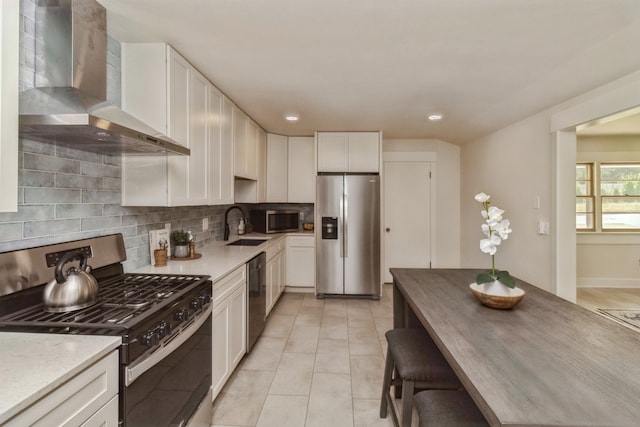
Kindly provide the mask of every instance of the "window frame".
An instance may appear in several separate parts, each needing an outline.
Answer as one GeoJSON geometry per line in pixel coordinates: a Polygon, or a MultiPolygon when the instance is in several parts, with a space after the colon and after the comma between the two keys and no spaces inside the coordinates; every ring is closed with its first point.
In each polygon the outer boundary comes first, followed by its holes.
{"type": "Polygon", "coordinates": [[[582,162],[580,163],[576,163],[576,169],[580,166],[585,166],[587,169],[587,179],[583,180],[578,180],[576,175],[576,190],[578,181],[579,182],[586,182],[587,186],[587,191],[585,195],[578,195],[576,191],[576,200],[589,200],[592,208],[591,212],[584,212],[587,216],[591,213],[592,217],[591,227],[578,228],[577,223],[578,212],[576,208],[576,231],[583,232],[592,232],[596,231],[597,227],[596,201],[594,193],[595,186],[594,179],[594,174],[595,164],[591,162],[582,162]]]}
{"type": "MultiPolygon", "coordinates": [[[[640,232],[640,227],[636,228],[615,228],[605,227],[604,217],[605,213],[604,208],[604,200],[616,198],[618,199],[623,198],[631,198],[640,201],[640,195],[603,195],[601,189],[603,181],[602,176],[602,166],[614,166],[618,165],[621,167],[631,165],[640,168],[640,162],[598,162],[598,194],[597,194],[599,205],[599,212],[600,230],[603,232],[640,232]]],[[[640,215],[640,210],[634,212],[640,215]]],[[[617,212],[621,214],[625,212],[617,212]]]]}
{"type": "MultiPolygon", "coordinates": [[[[576,202],[581,199],[589,200],[592,205],[593,224],[591,228],[578,228],[578,214],[585,214],[576,210],[576,232],[580,232],[591,233],[595,232],[612,233],[620,232],[635,233],[640,233],[640,227],[636,228],[613,228],[605,226],[604,217],[605,213],[609,214],[614,212],[604,212],[604,204],[608,198],[614,198],[618,199],[629,197],[640,201],[640,194],[636,195],[602,195],[602,166],[614,166],[618,165],[622,167],[626,165],[632,165],[640,168],[640,162],[634,161],[626,161],[622,162],[616,161],[606,161],[602,162],[597,161],[593,162],[576,162],[576,202]],[[577,175],[577,168],[580,166],[587,166],[589,178],[585,180],[578,180],[577,175]],[[587,182],[587,190],[591,193],[586,195],[577,195],[578,183],[587,182]]],[[[640,209],[632,212],[640,215],[640,209]]],[[[626,212],[622,211],[618,213],[624,214],[626,212]]],[[[584,212],[588,215],[590,212],[584,212]]]]}

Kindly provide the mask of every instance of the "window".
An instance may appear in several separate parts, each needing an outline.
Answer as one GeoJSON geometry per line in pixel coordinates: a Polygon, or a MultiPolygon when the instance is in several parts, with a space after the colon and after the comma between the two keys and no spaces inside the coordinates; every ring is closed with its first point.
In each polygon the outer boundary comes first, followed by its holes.
{"type": "Polygon", "coordinates": [[[576,230],[581,231],[640,231],[640,163],[602,163],[588,164],[576,164],[576,230]],[[594,170],[598,171],[598,183],[595,182],[594,170]]]}
{"type": "Polygon", "coordinates": [[[602,221],[602,230],[640,230],[640,164],[600,164],[600,186],[602,221]]]}
{"type": "Polygon", "coordinates": [[[593,174],[593,164],[576,164],[576,226],[577,230],[595,230],[594,217],[593,174]]]}

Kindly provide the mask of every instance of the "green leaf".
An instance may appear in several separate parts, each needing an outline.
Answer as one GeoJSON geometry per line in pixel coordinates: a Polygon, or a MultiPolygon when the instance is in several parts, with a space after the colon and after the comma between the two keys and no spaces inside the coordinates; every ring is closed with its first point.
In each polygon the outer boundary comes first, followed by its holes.
{"type": "Polygon", "coordinates": [[[490,283],[496,280],[496,276],[495,278],[491,273],[487,272],[483,273],[478,274],[476,280],[477,284],[490,283]]]}
{"type": "Polygon", "coordinates": [[[514,279],[512,278],[508,272],[509,271],[497,271],[496,274],[496,280],[508,287],[513,288],[514,288],[516,284],[514,279]]]}

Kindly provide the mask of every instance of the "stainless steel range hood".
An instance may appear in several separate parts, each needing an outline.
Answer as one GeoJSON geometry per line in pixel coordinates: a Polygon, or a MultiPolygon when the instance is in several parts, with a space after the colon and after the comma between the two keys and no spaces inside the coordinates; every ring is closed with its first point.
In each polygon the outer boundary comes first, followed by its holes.
{"type": "Polygon", "coordinates": [[[36,35],[35,88],[20,93],[20,135],[26,138],[98,153],[113,154],[163,155],[167,154],[190,155],[190,150],[106,101],[107,97],[107,41],[106,10],[94,0],[38,0],[36,11],[37,31],[36,35]]]}

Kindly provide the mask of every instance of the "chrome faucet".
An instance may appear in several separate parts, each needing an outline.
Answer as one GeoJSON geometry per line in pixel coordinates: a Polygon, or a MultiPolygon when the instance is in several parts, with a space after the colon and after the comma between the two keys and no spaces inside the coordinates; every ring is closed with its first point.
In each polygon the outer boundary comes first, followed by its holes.
{"type": "Polygon", "coordinates": [[[243,218],[244,222],[247,223],[246,217],[244,212],[240,206],[234,205],[230,207],[225,211],[224,224],[224,235],[223,240],[228,242],[230,234],[230,230],[228,222],[228,215],[231,210],[235,208],[236,209],[240,210],[241,213],[243,218]]]}

